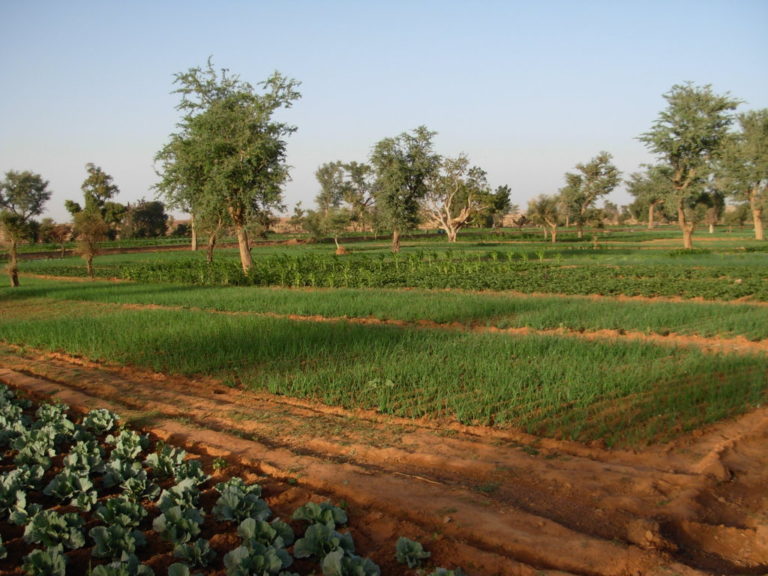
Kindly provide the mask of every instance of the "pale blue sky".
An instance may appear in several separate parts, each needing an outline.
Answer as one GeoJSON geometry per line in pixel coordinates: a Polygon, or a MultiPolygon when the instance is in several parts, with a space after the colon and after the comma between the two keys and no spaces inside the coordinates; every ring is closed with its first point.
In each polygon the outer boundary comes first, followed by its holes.
{"type": "MultiPolygon", "coordinates": [[[[564,184],[563,173],[607,149],[626,176],[651,158],[636,137],[648,129],[666,103],[661,96],[675,84],[690,81],[745,100],[740,110],[768,108],[768,0],[574,1],[199,1],[78,1],[0,0],[0,172],[29,169],[44,175],[54,193],[46,214],[67,221],[64,199],[80,200],[86,162],[93,162],[114,176],[123,203],[153,198],[153,157],[176,127],[178,95],[172,95],[174,74],[205,63],[208,57],[255,85],[275,70],[302,82],[302,99],[280,116],[299,127],[287,147],[293,181],[286,186],[285,201],[310,206],[318,189],[313,173],[321,163],[336,160],[366,161],[373,143],[423,124],[438,132],[435,148],[444,156],[464,152],[487,172],[491,185],[510,184],[514,202],[523,206],[535,195],[555,192],[564,184]]],[[[619,190],[610,199],[622,205],[629,198],[619,190]]]]}

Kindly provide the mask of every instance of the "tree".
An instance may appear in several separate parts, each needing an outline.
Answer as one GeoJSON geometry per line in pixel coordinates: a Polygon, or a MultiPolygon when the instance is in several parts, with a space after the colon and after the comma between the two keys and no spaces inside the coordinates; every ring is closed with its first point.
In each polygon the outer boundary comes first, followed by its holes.
{"type": "Polygon", "coordinates": [[[636,207],[647,207],[647,227],[652,230],[655,226],[657,209],[664,203],[671,189],[670,180],[670,170],[667,166],[657,165],[645,165],[645,173],[632,173],[626,183],[628,193],[634,197],[636,207]]]}
{"type": "Polygon", "coordinates": [[[500,185],[491,193],[487,195],[486,212],[491,221],[491,227],[495,229],[503,227],[504,218],[507,214],[519,212],[519,207],[511,202],[511,188],[507,185],[500,185]]]}
{"type": "Polygon", "coordinates": [[[175,81],[180,87],[175,91],[183,96],[177,108],[185,114],[178,125],[180,130],[158,154],[161,179],[158,189],[185,203],[193,210],[213,215],[214,221],[223,213],[235,229],[243,271],[247,273],[252,265],[247,226],[255,221],[265,222],[272,210],[282,208],[282,186],[288,178],[285,138],[297,129],[272,117],[280,108],[289,108],[300,95],[297,82],[276,72],[260,84],[262,92],[224,70],[217,74],[209,58],[206,70],[197,67],[176,75],[175,81]]]}
{"type": "Polygon", "coordinates": [[[98,211],[108,228],[108,233],[111,238],[116,237],[118,229],[126,212],[126,206],[111,200],[119,193],[119,188],[113,183],[113,177],[92,163],[87,163],[86,170],[88,175],[81,186],[84,197],[84,206],[70,200],[65,201],[65,207],[73,216],[82,211],[98,211]]]}
{"type": "Polygon", "coordinates": [[[439,170],[429,181],[428,189],[423,200],[424,213],[430,223],[445,232],[450,242],[456,242],[458,232],[467,225],[480,209],[484,194],[489,194],[485,171],[475,166],[470,166],[468,158],[462,154],[455,158],[445,158],[440,163],[439,170]]]}
{"type": "Polygon", "coordinates": [[[346,173],[343,189],[343,199],[350,207],[352,214],[351,223],[361,230],[365,230],[372,227],[373,216],[372,211],[374,201],[373,194],[374,184],[372,167],[368,164],[353,161],[342,165],[346,173]]]}
{"type": "Polygon", "coordinates": [[[551,243],[557,242],[557,231],[562,219],[561,213],[562,199],[556,195],[541,195],[529,201],[528,210],[528,218],[535,224],[542,226],[546,240],[548,230],[551,237],[551,243]]]}
{"type": "Polygon", "coordinates": [[[723,156],[722,168],[723,186],[734,200],[748,202],[751,210],[756,240],[764,240],[763,216],[768,200],[768,108],[755,111],[750,111],[739,115],[738,119],[740,131],[730,141],[723,156]]]}
{"type": "Polygon", "coordinates": [[[9,255],[8,270],[11,286],[19,287],[18,270],[17,244],[29,236],[30,226],[33,217],[41,214],[45,203],[49,200],[52,193],[47,188],[49,183],[38,174],[27,171],[8,171],[5,175],[5,179],[0,182],[0,221],[9,246],[9,255]]]}
{"type": "Polygon", "coordinates": [[[352,209],[343,205],[347,188],[345,166],[341,161],[322,164],[315,173],[316,178],[321,187],[315,198],[318,211],[309,210],[304,217],[304,225],[312,236],[317,240],[330,235],[334,240],[337,255],[346,253],[345,249],[339,244],[339,238],[347,229],[352,221],[353,215],[352,209]]]}
{"type": "Polygon", "coordinates": [[[165,212],[165,207],[163,203],[159,201],[148,201],[142,198],[137,204],[127,206],[126,215],[123,222],[122,232],[122,236],[126,238],[154,238],[164,236],[167,230],[168,224],[168,216],[165,212]]]}
{"type": "Polygon", "coordinates": [[[668,107],[660,113],[651,130],[638,137],[652,153],[658,155],[660,161],[670,169],[671,194],[670,199],[677,211],[678,223],[683,234],[683,248],[692,249],[692,238],[696,223],[694,211],[701,192],[701,185],[711,173],[713,163],[721,154],[728,137],[728,130],[733,120],[733,112],[740,102],[727,95],[720,96],[713,93],[710,85],[699,87],[687,82],[683,85],[676,85],[664,95],[668,107]]]}
{"type": "Polygon", "coordinates": [[[43,243],[55,243],[59,245],[62,259],[65,254],[65,243],[69,240],[72,235],[72,226],[68,224],[56,223],[50,218],[44,218],[41,223],[40,228],[40,238],[43,243]]]}
{"type": "Polygon", "coordinates": [[[82,210],[74,215],[74,229],[77,241],[77,251],[86,262],[88,276],[92,279],[95,277],[93,262],[94,257],[99,253],[99,243],[103,241],[107,238],[109,227],[99,211],[93,207],[82,210]]]}
{"type": "Polygon", "coordinates": [[[577,173],[566,173],[566,186],[560,192],[564,201],[569,208],[569,212],[576,224],[578,238],[583,238],[583,228],[590,216],[589,211],[593,208],[597,199],[605,196],[614,190],[620,181],[620,172],[612,163],[612,156],[607,152],[603,151],[586,163],[580,163],[576,165],[577,173]]]}
{"type": "Polygon", "coordinates": [[[371,160],[376,176],[374,195],[379,215],[383,221],[392,231],[392,252],[400,252],[400,232],[413,228],[418,221],[419,202],[428,193],[430,180],[436,175],[441,159],[433,150],[432,138],[437,134],[421,125],[410,133],[402,133],[398,136],[383,139],[376,144],[371,155],[371,160]]]}
{"type": "Polygon", "coordinates": [[[315,198],[315,202],[321,212],[327,214],[329,210],[340,207],[344,199],[345,174],[343,164],[339,161],[322,164],[315,172],[316,179],[320,185],[320,190],[315,198]]]}

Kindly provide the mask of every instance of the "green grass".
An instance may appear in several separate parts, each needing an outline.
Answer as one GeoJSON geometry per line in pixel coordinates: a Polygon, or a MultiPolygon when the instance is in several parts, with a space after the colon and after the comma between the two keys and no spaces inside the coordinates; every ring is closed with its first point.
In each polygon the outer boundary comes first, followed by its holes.
{"type": "Polygon", "coordinates": [[[439,290],[321,289],[316,290],[246,287],[201,287],[101,282],[74,283],[48,279],[24,278],[18,290],[0,289],[0,299],[43,297],[51,299],[168,306],[220,311],[332,317],[372,318],[413,322],[427,320],[439,323],[453,323],[510,328],[526,327],[538,330],[562,328],[581,331],[609,329],[660,334],[676,333],[691,335],[728,337],[741,336],[753,340],[768,339],[768,306],[739,303],[706,302],[624,301],[606,298],[546,296],[530,297],[501,293],[479,293],[439,290]]]}
{"type": "Polygon", "coordinates": [[[358,325],[343,322],[315,324],[248,315],[225,315],[193,310],[125,310],[94,302],[69,303],[39,298],[3,298],[0,302],[0,337],[1,341],[85,356],[91,359],[138,366],[169,373],[206,374],[253,388],[352,408],[361,407],[408,417],[448,418],[467,423],[521,428],[534,433],[586,441],[601,438],[612,444],[636,444],[661,439],[740,412],[765,400],[768,374],[764,357],[711,355],[689,349],[620,342],[592,342],[553,336],[515,336],[358,325]]]}

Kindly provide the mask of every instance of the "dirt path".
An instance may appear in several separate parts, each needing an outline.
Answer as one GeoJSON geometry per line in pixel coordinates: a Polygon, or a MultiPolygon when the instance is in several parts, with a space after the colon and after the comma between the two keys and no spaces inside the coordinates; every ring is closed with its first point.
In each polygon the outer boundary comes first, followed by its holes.
{"type": "Polygon", "coordinates": [[[255,472],[267,488],[271,507],[311,497],[347,501],[359,551],[381,565],[385,574],[403,574],[391,558],[397,536],[407,536],[425,543],[438,566],[461,566],[470,575],[561,573],[588,575],[660,574],[766,574],[768,563],[768,407],[679,441],[642,452],[614,451],[512,433],[392,418],[370,413],[348,411],[230,388],[213,381],[193,380],[96,365],[71,358],[0,346],[0,381],[80,407],[111,407],[140,427],[211,458],[224,456],[232,466],[255,472]]]}

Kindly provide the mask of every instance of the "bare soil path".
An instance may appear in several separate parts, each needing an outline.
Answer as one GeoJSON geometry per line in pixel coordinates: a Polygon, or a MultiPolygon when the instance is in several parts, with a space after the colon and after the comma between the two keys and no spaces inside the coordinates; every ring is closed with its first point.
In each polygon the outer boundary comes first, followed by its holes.
{"type": "Polygon", "coordinates": [[[562,573],[585,575],[667,574],[768,574],[768,407],[669,444],[637,452],[614,450],[442,422],[397,419],[367,412],[353,412],[227,387],[216,381],[194,380],[90,363],[74,358],[0,346],[0,382],[83,408],[107,407],[132,420],[133,425],[209,458],[225,457],[233,468],[256,476],[274,510],[311,498],[347,502],[358,551],[382,565],[383,574],[410,574],[392,561],[395,540],[403,535],[420,541],[433,552],[434,565],[461,566],[470,575],[562,573]]]}

